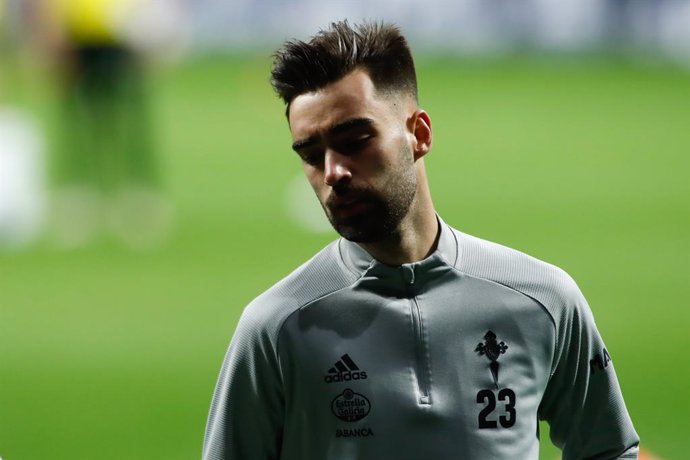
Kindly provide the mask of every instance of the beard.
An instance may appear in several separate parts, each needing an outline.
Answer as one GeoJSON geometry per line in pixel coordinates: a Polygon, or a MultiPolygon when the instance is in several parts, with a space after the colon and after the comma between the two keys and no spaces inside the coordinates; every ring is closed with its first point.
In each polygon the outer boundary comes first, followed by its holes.
{"type": "Polygon", "coordinates": [[[343,237],[351,241],[361,243],[374,243],[392,239],[398,235],[400,223],[407,215],[416,195],[417,180],[413,161],[405,162],[412,157],[401,152],[399,161],[389,173],[388,178],[379,191],[366,187],[359,187],[349,184],[337,184],[333,187],[329,196],[322,206],[333,228],[343,237]],[[354,204],[355,209],[350,212],[343,212],[343,208],[349,206],[342,203],[354,204]]]}

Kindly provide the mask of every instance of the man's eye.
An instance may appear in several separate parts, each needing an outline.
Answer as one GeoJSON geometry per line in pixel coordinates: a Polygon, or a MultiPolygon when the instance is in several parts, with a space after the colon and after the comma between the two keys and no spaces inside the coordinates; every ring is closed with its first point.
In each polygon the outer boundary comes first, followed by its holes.
{"type": "Polygon", "coordinates": [[[300,156],[303,162],[308,164],[312,166],[317,166],[323,162],[323,158],[324,156],[322,152],[304,152],[300,154],[300,156]]]}
{"type": "Polygon", "coordinates": [[[363,136],[346,140],[340,143],[340,151],[344,154],[353,154],[358,152],[364,148],[367,145],[371,138],[371,136],[367,135],[363,136]]]}

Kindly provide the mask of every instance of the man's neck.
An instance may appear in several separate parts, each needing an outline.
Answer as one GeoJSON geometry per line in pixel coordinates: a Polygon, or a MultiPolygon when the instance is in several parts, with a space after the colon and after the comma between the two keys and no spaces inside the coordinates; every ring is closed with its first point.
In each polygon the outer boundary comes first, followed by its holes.
{"type": "Polygon", "coordinates": [[[412,221],[403,223],[398,233],[386,240],[374,243],[359,243],[359,245],[378,261],[393,266],[420,261],[426,258],[436,250],[440,233],[440,224],[434,211],[432,207],[425,215],[421,216],[417,222],[412,221]]]}

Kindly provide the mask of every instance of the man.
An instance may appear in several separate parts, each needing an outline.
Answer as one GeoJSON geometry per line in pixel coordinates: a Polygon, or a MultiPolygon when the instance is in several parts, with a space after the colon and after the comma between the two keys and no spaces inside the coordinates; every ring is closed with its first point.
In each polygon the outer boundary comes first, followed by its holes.
{"type": "Polygon", "coordinates": [[[97,237],[102,229],[107,229],[132,248],[145,249],[159,242],[167,230],[170,222],[170,207],[161,193],[160,177],[150,127],[146,93],[145,70],[141,54],[124,28],[139,19],[147,2],[140,0],[23,0],[27,11],[27,21],[36,40],[55,60],[62,105],[54,174],[55,189],[52,194],[50,218],[48,224],[50,239],[61,248],[70,249],[87,244],[97,237]]]}
{"type": "Polygon", "coordinates": [[[51,47],[59,60],[65,112],[63,160],[57,171],[59,185],[63,187],[93,188],[94,192],[132,185],[154,189],[158,178],[153,149],[149,137],[144,90],[144,71],[140,57],[123,33],[122,21],[135,19],[143,3],[136,0],[54,0],[50,2],[32,1],[35,24],[45,46],[51,47]]]}
{"type": "Polygon", "coordinates": [[[395,27],[371,24],[354,27],[343,21],[316,35],[310,42],[289,42],[276,54],[271,83],[286,103],[294,150],[302,159],[305,173],[334,228],[343,236],[251,303],[244,311],[225,359],[212,404],[204,445],[204,459],[258,460],[391,459],[538,459],[538,417],[550,422],[552,441],[563,449],[564,459],[637,458],[638,439],[624,404],[609,355],[597,331],[588,306],[572,279],[562,270],[510,249],[469,236],[451,228],[435,214],[423,162],[433,143],[430,116],[418,106],[414,65],[406,41],[395,27]]]}

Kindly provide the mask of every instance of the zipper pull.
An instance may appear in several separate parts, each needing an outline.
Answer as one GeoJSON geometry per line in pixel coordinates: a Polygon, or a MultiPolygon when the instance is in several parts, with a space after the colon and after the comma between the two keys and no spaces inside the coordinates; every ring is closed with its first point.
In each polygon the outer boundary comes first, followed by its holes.
{"type": "Polygon", "coordinates": [[[415,282],[415,276],[414,269],[412,265],[404,265],[400,268],[402,268],[403,273],[403,279],[405,283],[409,285],[413,285],[415,282]]]}

